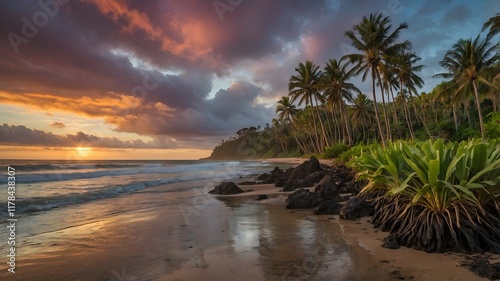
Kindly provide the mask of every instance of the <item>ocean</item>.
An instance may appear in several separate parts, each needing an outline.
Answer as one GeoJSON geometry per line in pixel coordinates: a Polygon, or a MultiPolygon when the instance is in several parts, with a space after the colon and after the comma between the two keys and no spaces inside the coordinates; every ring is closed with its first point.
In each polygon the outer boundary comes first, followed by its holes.
{"type": "MultiPolygon", "coordinates": [[[[81,204],[91,201],[119,196],[157,186],[172,183],[211,179],[215,181],[234,178],[254,173],[265,171],[269,164],[256,161],[231,161],[227,162],[219,161],[176,160],[162,161],[144,161],[140,160],[128,161],[56,161],[34,160],[0,160],[0,167],[4,167],[4,172],[0,174],[0,183],[7,183],[7,166],[13,167],[15,171],[16,193],[16,214],[29,215],[34,212],[50,210],[68,205],[81,204]]],[[[0,206],[7,206],[7,190],[0,195],[0,206]]],[[[5,217],[8,209],[3,207],[0,211],[0,217],[5,217]]]]}

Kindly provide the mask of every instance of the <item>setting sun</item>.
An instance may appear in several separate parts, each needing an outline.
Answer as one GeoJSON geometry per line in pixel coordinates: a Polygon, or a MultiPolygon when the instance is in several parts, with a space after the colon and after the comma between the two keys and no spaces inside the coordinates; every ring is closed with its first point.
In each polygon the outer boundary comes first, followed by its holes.
{"type": "Polygon", "coordinates": [[[88,147],[75,147],[75,150],[78,155],[78,156],[83,157],[88,157],[92,150],[92,148],[88,147]]]}

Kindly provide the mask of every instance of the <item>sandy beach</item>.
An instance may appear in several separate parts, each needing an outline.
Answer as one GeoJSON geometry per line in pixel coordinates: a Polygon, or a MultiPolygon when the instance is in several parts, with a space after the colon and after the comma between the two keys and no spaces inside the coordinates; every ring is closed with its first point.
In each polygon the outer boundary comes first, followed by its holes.
{"type": "MultiPolygon", "coordinates": [[[[453,253],[428,253],[409,248],[389,249],[381,247],[383,238],[387,237],[390,233],[381,231],[373,226],[370,222],[372,217],[364,217],[353,221],[341,220],[338,215],[323,215],[314,217],[317,219],[338,225],[342,230],[343,237],[352,245],[354,250],[369,253],[369,264],[375,264],[377,268],[382,269],[387,275],[399,280],[451,280],[455,281],[462,280],[487,280],[489,279],[479,277],[465,268],[460,266],[461,262],[465,261],[465,254],[453,253]]],[[[286,196],[293,192],[280,192],[278,188],[271,184],[260,184],[248,186],[239,186],[244,190],[253,190],[241,194],[221,196],[222,197],[233,197],[247,198],[254,197],[260,194],[266,194],[270,198],[259,202],[262,204],[283,204],[286,200],[286,196]]],[[[273,158],[264,160],[270,163],[287,163],[293,165],[297,165],[308,159],[300,158],[273,158]]],[[[321,159],[320,164],[331,165],[331,159],[321,159]]],[[[500,261],[500,255],[492,255],[492,261],[500,261]]],[[[308,211],[312,214],[311,210],[308,211]]]]}
{"type": "MultiPolygon", "coordinates": [[[[42,280],[65,281],[69,280],[90,281],[152,280],[156,281],[185,280],[238,280],[242,281],[322,280],[384,281],[397,280],[487,280],[476,276],[464,268],[455,266],[464,259],[456,254],[430,254],[410,249],[389,250],[381,247],[381,239],[388,235],[373,228],[366,217],[355,221],[341,221],[337,215],[314,216],[311,209],[286,209],[284,205],[288,193],[271,184],[240,185],[246,192],[234,195],[219,196],[207,193],[222,180],[216,178],[172,183],[151,187],[121,196],[72,205],[22,217],[17,221],[23,235],[18,238],[19,256],[18,270],[15,275],[7,273],[5,264],[0,269],[0,280],[12,280],[35,281],[42,280]],[[262,193],[270,198],[260,201],[254,200],[262,193]]],[[[246,175],[231,178],[236,183],[254,180],[256,174],[250,172],[246,175]]],[[[270,162],[285,168],[288,158],[270,162]]],[[[305,160],[300,158],[288,163],[293,166],[305,160]]],[[[275,165],[267,165],[265,169],[269,172],[275,165]]],[[[232,165],[231,169],[238,170],[240,166],[232,165]]]]}

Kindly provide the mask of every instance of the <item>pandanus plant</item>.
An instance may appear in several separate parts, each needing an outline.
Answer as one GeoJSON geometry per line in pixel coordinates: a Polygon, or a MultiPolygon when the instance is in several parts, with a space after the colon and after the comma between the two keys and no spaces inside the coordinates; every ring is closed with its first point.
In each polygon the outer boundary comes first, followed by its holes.
{"type": "Polygon", "coordinates": [[[378,227],[396,234],[399,242],[403,245],[431,252],[455,251],[464,252],[478,252],[489,251],[500,253],[500,209],[499,205],[500,195],[500,145],[496,140],[486,143],[476,140],[445,144],[442,139],[415,144],[411,146],[404,142],[389,142],[386,148],[377,146],[348,163],[358,171],[358,179],[367,179],[368,183],[360,193],[375,195],[375,214],[372,222],[378,227]]]}

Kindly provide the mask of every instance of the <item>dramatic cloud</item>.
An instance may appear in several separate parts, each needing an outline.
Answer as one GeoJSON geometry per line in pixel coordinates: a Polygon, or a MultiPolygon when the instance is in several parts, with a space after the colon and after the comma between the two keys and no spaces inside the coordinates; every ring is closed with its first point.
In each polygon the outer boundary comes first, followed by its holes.
{"type": "MultiPolygon", "coordinates": [[[[483,22],[500,9],[500,2],[491,0],[476,3],[463,0],[434,1],[430,0],[421,1],[399,0],[375,1],[320,0],[312,2],[303,0],[271,1],[265,0],[243,1],[222,1],[229,9],[217,10],[212,1],[198,0],[173,1],[105,0],[47,0],[35,1],[22,0],[3,2],[0,29],[0,103],[49,112],[61,112],[103,120],[118,133],[135,133],[161,141],[175,139],[179,143],[155,144],[174,147],[182,141],[182,146],[209,147],[219,140],[243,127],[263,125],[272,121],[276,99],[287,94],[287,81],[299,62],[313,60],[322,67],[329,58],[339,58],[353,50],[343,33],[371,12],[383,12],[391,16],[394,25],[407,21],[410,27],[400,37],[413,41],[413,49],[427,66],[422,74],[426,84],[423,91],[430,91],[437,82],[430,77],[441,70],[437,63],[456,40],[477,35],[483,22]],[[221,86],[216,81],[225,79],[233,83],[221,86]]],[[[49,136],[47,132],[45,137],[64,143],[72,137],[49,136]]],[[[369,95],[372,89],[356,79],[355,83],[369,95]]],[[[131,142],[123,145],[147,146],[152,145],[131,142]]],[[[54,122],[50,127],[54,129],[65,128],[54,122]]],[[[23,132],[17,127],[12,132],[23,132]]]]}
{"type": "Polygon", "coordinates": [[[19,126],[4,124],[0,128],[0,145],[31,146],[67,147],[86,147],[109,148],[175,148],[179,147],[173,140],[163,139],[160,141],[155,141],[145,142],[141,140],[131,140],[123,141],[116,138],[104,137],[100,137],[79,132],[75,134],[57,135],[52,133],[34,129],[31,129],[24,126],[19,126]]]}

